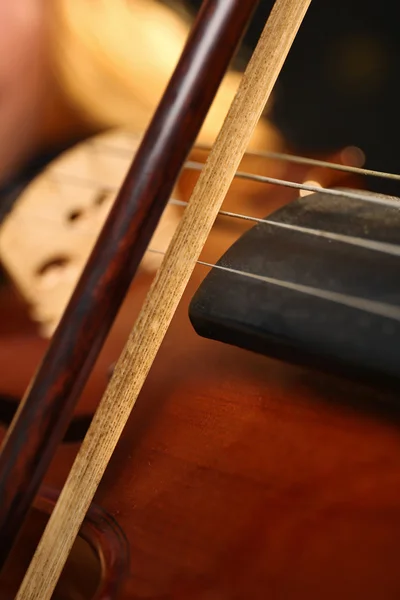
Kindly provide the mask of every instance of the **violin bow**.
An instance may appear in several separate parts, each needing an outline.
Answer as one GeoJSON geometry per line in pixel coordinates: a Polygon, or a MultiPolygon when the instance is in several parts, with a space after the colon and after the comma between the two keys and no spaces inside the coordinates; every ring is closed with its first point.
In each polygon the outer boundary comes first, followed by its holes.
{"type": "Polygon", "coordinates": [[[155,230],[188,154],[194,144],[234,53],[259,0],[205,0],[195,22],[184,50],[105,224],[38,371],[19,407],[2,445],[0,456],[0,568],[4,564],[58,445],[61,441],[80,395],[155,230]]]}
{"type": "Polygon", "coordinates": [[[276,0],[275,4],[221,130],[193,192],[186,210],[173,238],[126,345],[117,363],[112,377],[81,447],[18,593],[17,600],[50,600],[52,594],[87,511],[172,319],[199,256],[266,103],[308,8],[312,0],[276,0]]]}

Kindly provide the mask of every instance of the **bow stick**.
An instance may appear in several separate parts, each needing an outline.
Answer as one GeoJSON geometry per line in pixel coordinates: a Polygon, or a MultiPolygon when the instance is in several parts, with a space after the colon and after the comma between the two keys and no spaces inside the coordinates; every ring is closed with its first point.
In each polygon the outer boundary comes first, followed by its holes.
{"type": "Polygon", "coordinates": [[[232,57],[258,0],[205,0],[178,64],[143,140],[89,260],[53,338],[50,347],[7,432],[0,455],[0,567],[4,563],[58,445],[62,439],[78,399],[157,225],[187,156],[197,137],[232,57]]]}
{"type": "Polygon", "coordinates": [[[53,592],[86,513],[160,346],[237,169],[289,51],[311,0],[277,0],[271,13],[226,119],[193,192],[192,196],[125,347],[117,363],[111,380],[98,408],[19,591],[16,600],[50,600],[53,592]]]}

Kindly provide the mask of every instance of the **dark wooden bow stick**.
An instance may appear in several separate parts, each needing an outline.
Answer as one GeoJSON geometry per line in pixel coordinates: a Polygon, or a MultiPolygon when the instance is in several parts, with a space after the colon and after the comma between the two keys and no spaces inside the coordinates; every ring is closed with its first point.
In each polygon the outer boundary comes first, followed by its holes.
{"type": "Polygon", "coordinates": [[[222,79],[258,0],[205,0],[180,60],[125,180],[110,214],[38,372],[22,403],[5,439],[0,456],[0,567],[4,564],[58,444],[61,440],[78,399],[165,207],[186,157],[195,141],[222,79]]]}

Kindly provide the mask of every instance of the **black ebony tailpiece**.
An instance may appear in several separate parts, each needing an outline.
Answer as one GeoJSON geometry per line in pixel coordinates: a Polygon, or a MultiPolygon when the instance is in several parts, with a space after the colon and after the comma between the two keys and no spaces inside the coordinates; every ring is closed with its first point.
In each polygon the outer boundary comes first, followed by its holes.
{"type": "Polygon", "coordinates": [[[349,198],[343,189],[343,195],[335,197],[322,192],[298,199],[269,216],[267,220],[312,230],[308,232],[262,223],[258,224],[239,239],[219,261],[217,265],[248,274],[242,275],[214,267],[205,279],[190,304],[189,315],[194,328],[199,335],[287,361],[319,368],[358,378],[399,385],[400,381],[400,200],[364,193],[366,201],[349,198]],[[339,240],[327,233],[346,236],[339,240]],[[265,280],[250,277],[255,274],[265,280]]]}

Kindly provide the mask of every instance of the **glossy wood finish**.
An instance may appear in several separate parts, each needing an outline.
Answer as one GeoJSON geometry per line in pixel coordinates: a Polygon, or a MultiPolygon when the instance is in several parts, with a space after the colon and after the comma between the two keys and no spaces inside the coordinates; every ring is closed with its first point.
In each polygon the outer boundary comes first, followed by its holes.
{"type": "Polygon", "coordinates": [[[187,303],[206,271],[199,266],[195,274],[99,490],[96,501],[115,514],[131,543],[131,572],[121,599],[138,598],[214,600],[263,600],[267,597],[276,600],[396,599],[400,592],[397,551],[400,528],[400,445],[398,409],[385,404],[388,398],[342,380],[299,369],[195,336],[187,318],[187,303]]]}
{"type": "MultiPolygon", "coordinates": [[[[395,600],[400,592],[397,552],[400,523],[398,500],[400,493],[400,414],[387,397],[339,379],[287,365],[195,336],[187,316],[188,302],[207,270],[198,267],[99,489],[96,502],[113,515],[131,543],[130,572],[118,600],[154,599],[159,600],[242,600],[271,598],[275,600],[377,600],[395,600]]],[[[61,487],[77,450],[78,444],[60,446],[47,477],[48,484],[61,487]]],[[[120,315],[120,328],[129,327],[141,303],[136,300],[148,285],[137,282],[120,315]]],[[[216,231],[203,258],[213,260],[220,238],[216,231]]]]}
{"type": "MultiPolygon", "coordinates": [[[[187,316],[188,303],[207,270],[198,266],[98,492],[96,502],[114,516],[130,543],[130,569],[119,600],[249,600],[322,600],[355,600],[397,599],[400,592],[397,553],[400,524],[398,501],[400,493],[400,414],[387,397],[339,379],[290,366],[195,336],[187,316]]],[[[140,307],[150,281],[139,278],[127,296],[110,337],[77,409],[80,415],[94,410],[98,391],[105,384],[108,366],[116,358],[140,307]]],[[[13,349],[5,370],[19,372],[21,392],[29,363],[24,360],[30,349],[30,369],[40,359],[43,347],[30,333],[21,316],[18,323],[15,302],[4,299],[3,307],[8,317],[1,340],[0,357],[5,356],[7,342],[13,335],[20,340],[19,350],[13,349]],[[27,331],[25,346],[22,331],[27,331]],[[15,326],[10,325],[14,311],[15,326]]],[[[298,195],[294,190],[278,190],[256,184],[236,180],[224,208],[262,216],[298,195]],[[247,201],[243,208],[243,191],[247,201]]],[[[201,258],[209,262],[214,262],[249,224],[220,217],[201,258]]],[[[47,473],[47,483],[60,489],[80,444],[60,446],[47,473]]],[[[329,179],[326,172],[311,173],[297,168],[280,176],[300,181],[312,177],[325,183],[346,186],[353,182],[329,179]]],[[[191,189],[194,180],[186,177],[182,184],[191,189]]],[[[12,381],[14,393],[18,393],[16,375],[12,381]]]]}
{"type": "Polygon", "coordinates": [[[32,386],[11,426],[0,456],[0,494],[2,501],[0,508],[0,563],[4,562],[51,458],[55,447],[62,437],[75,404],[104,341],[171,192],[186,156],[194,142],[218,87],[257,1],[228,0],[224,2],[207,0],[201,10],[185,50],[140,148],[88,264],[32,386]]]}

